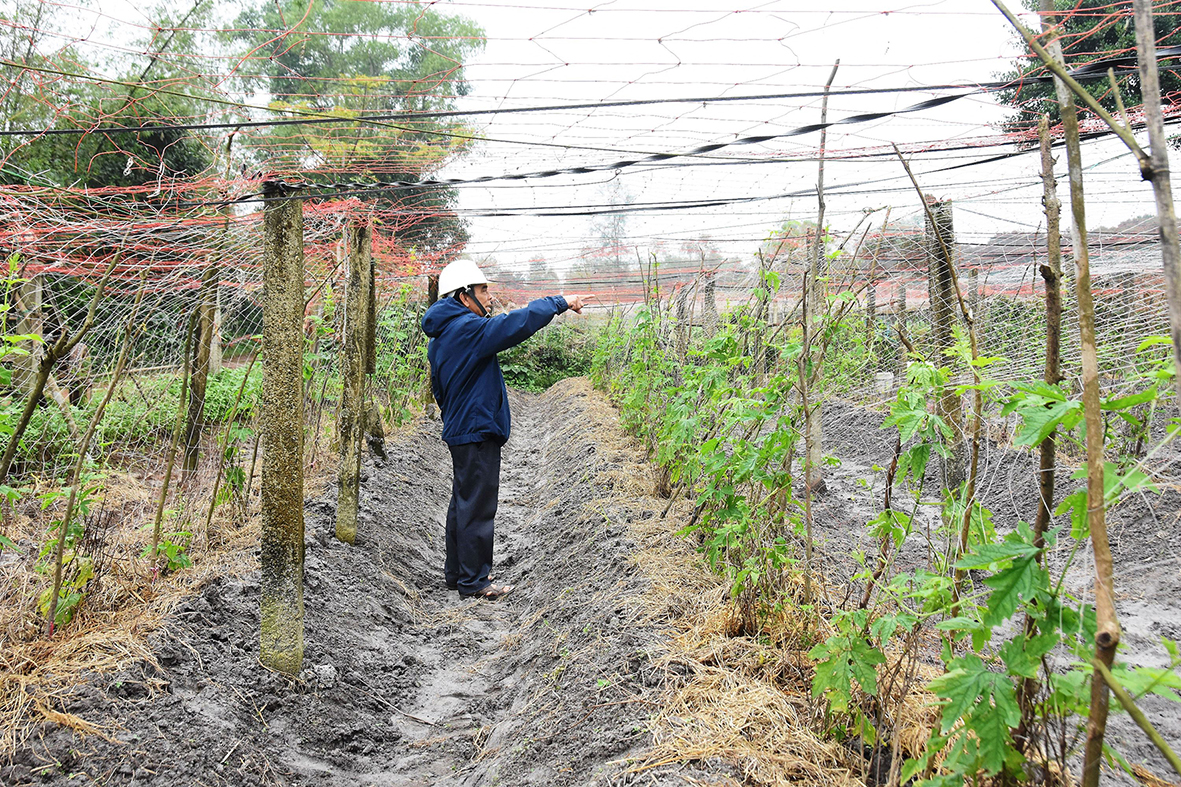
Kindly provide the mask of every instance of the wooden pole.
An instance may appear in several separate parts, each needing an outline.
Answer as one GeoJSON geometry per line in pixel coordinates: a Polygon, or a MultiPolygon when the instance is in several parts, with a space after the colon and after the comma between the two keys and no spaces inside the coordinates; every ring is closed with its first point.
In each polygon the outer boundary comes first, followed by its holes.
{"type": "Polygon", "coordinates": [[[1147,176],[1152,185],[1158,214],[1158,226],[1175,368],[1174,386],[1181,403],[1181,244],[1171,188],[1171,179],[1167,151],[1168,143],[1163,122],[1151,0],[1133,0],[1138,62],[1144,113],[1150,141],[1150,165],[1147,176]]]}
{"type": "MultiPolygon", "coordinates": [[[[824,194],[824,171],[826,140],[826,129],[822,128],[820,132],[820,150],[817,181],[818,211],[816,231],[806,283],[807,294],[803,301],[803,321],[809,324],[805,331],[805,353],[809,353],[807,334],[812,332],[815,326],[811,325],[823,311],[822,264],[823,260],[825,207],[824,194]]],[[[823,433],[821,401],[819,397],[812,397],[811,406],[805,406],[805,482],[806,494],[821,493],[826,489],[823,475],[823,433]]],[[[832,83],[839,67],[839,58],[834,64],[825,85],[822,101],[820,122],[822,126],[826,123],[828,98],[832,83]]],[[[819,379],[805,381],[809,388],[814,388],[819,379]]],[[[813,359],[812,368],[818,368],[819,364],[813,359]]],[[[807,399],[812,390],[803,395],[807,399]]]]}
{"type": "MultiPolygon", "coordinates": [[[[1047,263],[1039,267],[1045,286],[1045,306],[1047,323],[1044,380],[1049,386],[1060,382],[1061,288],[1060,203],[1057,194],[1048,117],[1041,116],[1038,127],[1044,192],[1043,203],[1047,221],[1047,263]]],[[[1056,453],[1056,429],[1042,441],[1039,447],[1039,468],[1037,478],[1039,498],[1034,527],[1033,544],[1040,548],[1045,546],[1044,535],[1050,524],[1054,508],[1056,453]]],[[[1012,735],[1016,746],[1023,755],[1029,748],[1029,733],[1036,710],[1034,700],[1039,689],[1039,680],[1025,677],[1018,689],[1018,701],[1022,719],[1012,735]]],[[[1030,639],[1038,634],[1037,621],[1026,614],[1024,626],[1025,638],[1030,639]]],[[[1043,562],[1040,553],[1037,562],[1043,562]]]]}
{"type": "MultiPolygon", "coordinates": [[[[266,667],[294,676],[302,666],[304,645],[303,572],[304,532],[303,495],[303,421],[302,366],[304,302],[303,292],[304,274],[302,201],[274,199],[266,203],[264,226],[264,270],[263,335],[264,372],[261,408],[262,453],[260,621],[260,662],[266,667]]],[[[278,190],[268,183],[267,196],[278,197],[278,190]]]]}

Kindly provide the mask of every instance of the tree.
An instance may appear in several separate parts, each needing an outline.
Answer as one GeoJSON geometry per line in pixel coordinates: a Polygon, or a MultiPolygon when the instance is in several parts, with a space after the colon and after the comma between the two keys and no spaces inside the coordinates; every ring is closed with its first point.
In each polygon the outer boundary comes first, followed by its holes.
{"type": "MultiPolygon", "coordinates": [[[[1140,84],[1135,61],[1135,33],[1131,0],[1055,0],[1061,32],[1059,37],[1067,67],[1074,68],[1096,60],[1117,57],[1130,57],[1129,66],[1116,70],[1123,102],[1128,108],[1142,103],[1140,84]]],[[[1015,86],[1000,93],[1001,100],[1017,109],[1005,124],[1008,131],[1028,133],[1035,142],[1037,120],[1043,114],[1048,114],[1053,122],[1061,122],[1053,82],[1023,82],[1022,77],[1049,75],[1038,57],[1025,57],[1002,78],[1015,82],[1015,86]]],[[[1158,46],[1181,45],[1181,0],[1162,0],[1154,4],[1154,24],[1158,46]]],[[[1181,103],[1181,75],[1175,70],[1162,70],[1160,75],[1162,100],[1169,106],[1181,103]]],[[[1117,104],[1108,79],[1104,78],[1085,81],[1086,89],[1110,112],[1117,113],[1117,104]]],[[[1025,0],[1025,6],[1032,11],[1038,10],[1038,0],[1025,0]]]]}
{"type": "Polygon", "coordinates": [[[616,272],[624,270],[625,265],[624,260],[629,255],[627,229],[629,214],[613,209],[622,208],[635,202],[635,198],[615,179],[604,191],[604,197],[609,210],[591,217],[590,223],[592,235],[600,244],[591,251],[591,256],[600,261],[610,263],[616,272]]]}
{"type": "MultiPolygon", "coordinates": [[[[214,161],[210,140],[187,130],[46,135],[35,133],[41,129],[88,130],[97,127],[134,127],[186,122],[205,113],[198,85],[189,84],[193,98],[182,96],[174,84],[169,94],[153,93],[149,87],[154,80],[182,78],[187,72],[173,63],[199,51],[203,44],[191,29],[200,27],[208,12],[206,0],[198,0],[186,10],[174,14],[162,6],[149,13],[154,30],[168,32],[134,44],[134,50],[153,52],[146,62],[127,59],[114,63],[123,85],[93,83],[82,80],[38,80],[29,72],[6,66],[2,72],[9,87],[0,101],[6,131],[29,129],[33,133],[2,138],[0,148],[4,166],[0,178],[2,184],[65,185],[99,188],[106,186],[134,187],[156,182],[194,178],[206,171],[214,161]]],[[[0,50],[7,61],[83,73],[91,67],[74,49],[56,51],[51,59],[40,50],[48,41],[56,41],[51,24],[68,27],[73,20],[47,16],[38,0],[8,0],[2,15],[24,24],[14,25],[12,34],[0,43],[0,50]]],[[[119,203],[160,198],[124,197],[119,203]]],[[[111,199],[104,199],[102,209],[115,207],[111,199]]]]}
{"type": "MultiPolygon", "coordinates": [[[[247,45],[250,56],[243,68],[256,86],[269,92],[274,108],[294,108],[337,115],[344,119],[393,113],[440,112],[454,109],[454,99],[470,91],[464,76],[464,62],[483,48],[483,30],[464,18],[445,15],[422,3],[341,2],[337,0],[261,0],[238,16],[232,38],[247,45]]],[[[449,159],[467,150],[474,138],[472,131],[454,119],[420,118],[395,121],[323,123],[278,126],[254,140],[253,159],[268,171],[284,167],[311,171],[328,177],[347,171],[350,180],[365,179],[380,182],[415,181],[438,169],[449,159]]],[[[429,251],[457,250],[468,240],[465,224],[454,212],[455,188],[412,187],[389,191],[376,201],[408,218],[392,228],[402,244],[429,251]]]]}

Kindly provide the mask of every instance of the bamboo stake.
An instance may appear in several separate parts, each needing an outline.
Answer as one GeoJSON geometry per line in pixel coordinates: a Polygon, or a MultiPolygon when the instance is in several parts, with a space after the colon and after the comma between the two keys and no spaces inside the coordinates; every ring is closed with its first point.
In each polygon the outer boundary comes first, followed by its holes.
{"type": "Polygon", "coordinates": [[[78,455],[71,474],[69,498],[58,535],[55,554],[54,584],[47,612],[47,635],[51,637],[55,628],[56,616],[63,576],[64,546],[74,512],[82,470],[85,463],[91,439],[120,380],[131,348],[142,331],[143,325],[137,327],[135,322],[145,291],[141,278],[141,283],[126,330],[122,349],[105,395],[92,416],[87,429],[78,446],[78,455]]]}
{"type": "MultiPolygon", "coordinates": [[[[1012,15],[1000,0],[992,0],[1057,78],[1055,83],[1063,121],[1068,162],[1075,243],[1074,255],[1077,272],[1077,292],[1087,457],[1088,520],[1095,562],[1096,656],[1106,667],[1112,664],[1120,636],[1120,629],[1114,606],[1113,587],[1113,568],[1105,521],[1103,439],[1099,392],[1094,310],[1091,285],[1077,113],[1072,93],[1103,118],[1135,154],[1143,172],[1148,160],[1129,131],[1120,125],[1066,73],[1064,65],[1033,39],[1033,34],[1012,15]]],[[[1098,787],[1109,700],[1106,683],[1092,679],[1091,698],[1083,765],[1083,787],[1098,787]]],[[[1052,0],[1042,0],[1043,27],[1052,25],[1055,11],[1052,0]]]]}

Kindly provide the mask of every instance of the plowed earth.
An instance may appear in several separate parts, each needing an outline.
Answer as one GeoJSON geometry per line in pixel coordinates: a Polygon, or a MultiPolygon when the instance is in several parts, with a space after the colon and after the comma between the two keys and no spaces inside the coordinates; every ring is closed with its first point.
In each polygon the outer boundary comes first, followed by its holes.
{"type": "Polygon", "coordinates": [[[298,681],[268,672],[258,662],[258,575],[212,581],[179,609],[152,642],[158,665],[140,663],[120,674],[95,676],[78,688],[65,709],[105,728],[111,740],[45,723],[28,747],[0,768],[0,784],[221,785],[537,785],[628,783],[626,756],[649,743],[647,696],[664,678],[649,661],[663,634],[656,620],[638,608],[648,586],[626,533],[629,518],[659,515],[661,502],[631,496],[624,507],[610,489],[634,482],[638,458],[610,421],[611,411],[583,381],[569,381],[541,397],[513,394],[514,436],[505,448],[497,528],[495,580],[518,585],[516,593],[496,603],[461,598],[443,585],[443,524],[450,493],[450,459],[436,421],[426,419],[390,440],[388,465],[377,466],[366,456],[357,544],[351,547],[334,539],[335,490],[305,503],[306,667],[298,681]],[[622,447],[608,450],[604,437],[622,447]]]}

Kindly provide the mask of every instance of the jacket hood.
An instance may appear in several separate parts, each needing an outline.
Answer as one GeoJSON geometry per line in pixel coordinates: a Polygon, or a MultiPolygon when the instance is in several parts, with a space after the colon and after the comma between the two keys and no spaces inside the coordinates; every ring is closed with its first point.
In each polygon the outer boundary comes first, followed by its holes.
{"type": "Polygon", "coordinates": [[[423,332],[428,336],[434,338],[439,336],[450,321],[464,315],[472,315],[472,311],[452,297],[447,297],[439,300],[428,309],[424,315],[421,325],[423,332]]]}

